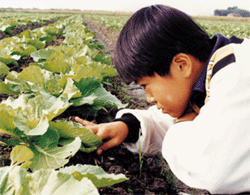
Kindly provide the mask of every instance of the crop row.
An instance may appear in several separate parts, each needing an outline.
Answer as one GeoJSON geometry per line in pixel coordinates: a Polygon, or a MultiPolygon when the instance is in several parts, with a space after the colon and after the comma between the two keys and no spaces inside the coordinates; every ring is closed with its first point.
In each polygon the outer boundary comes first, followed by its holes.
{"type": "Polygon", "coordinates": [[[25,25],[30,24],[42,23],[49,20],[53,19],[57,19],[68,15],[64,14],[44,14],[38,13],[36,14],[16,12],[17,13],[9,12],[1,12],[0,15],[0,32],[7,32],[11,34],[11,29],[25,25]]]}
{"type": "Polygon", "coordinates": [[[131,16],[127,15],[108,15],[92,14],[86,14],[85,16],[89,18],[97,21],[103,25],[104,25],[109,28],[115,30],[120,31],[123,27],[126,22],[129,18],[131,16]]]}
{"type": "MultiPolygon", "coordinates": [[[[204,28],[208,33],[211,37],[216,33],[220,33],[227,37],[230,37],[234,35],[241,38],[250,38],[250,24],[248,20],[232,19],[224,17],[194,17],[194,20],[204,28]]],[[[86,17],[88,17],[94,20],[95,20],[109,28],[119,31],[121,30],[126,22],[129,18],[131,16],[125,15],[101,15],[95,14],[97,15],[91,14],[93,15],[86,15],[86,17]]]]}
{"type": "Polygon", "coordinates": [[[230,19],[226,20],[214,20],[203,19],[197,18],[196,21],[207,31],[211,38],[214,34],[219,33],[220,33],[229,38],[230,37],[234,35],[235,36],[241,38],[250,38],[250,25],[249,21],[239,20],[230,19]]]}
{"type": "Polygon", "coordinates": [[[98,167],[88,167],[80,165],[55,171],[55,169],[63,167],[78,150],[90,152],[96,149],[102,142],[99,136],[93,134],[91,130],[85,128],[79,124],[63,120],[52,120],[73,106],[87,105],[87,112],[95,113],[99,110],[108,107],[120,108],[125,106],[119,100],[104,89],[102,84],[109,77],[117,75],[116,71],[110,64],[110,58],[100,53],[103,46],[95,43],[94,34],[84,26],[81,15],[75,15],[44,27],[32,31],[26,30],[17,36],[5,39],[0,42],[1,51],[0,58],[0,74],[5,75],[0,83],[0,93],[18,96],[15,100],[12,96],[0,103],[0,132],[11,136],[14,139],[5,139],[0,137],[1,141],[14,146],[11,155],[11,167],[4,167],[0,169],[0,194],[11,194],[18,191],[22,194],[58,194],[64,192],[71,194],[76,192],[84,194],[98,194],[96,187],[102,187],[126,180],[124,175],[107,175],[98,167]],[[20,72],[10,71],[8,65],[17,64],[18,60],[26,56],[31,56],[35,62],[31,64],[20,72]],[[61,35],[65,37],[61,45],[45,47],[47,42],[54,40],[56,35],[61,35]],[[49,182],[41,182],[35,185],[37,180],[49,182]],[[32,170],[30,174],[27,169],[32,170]]]}

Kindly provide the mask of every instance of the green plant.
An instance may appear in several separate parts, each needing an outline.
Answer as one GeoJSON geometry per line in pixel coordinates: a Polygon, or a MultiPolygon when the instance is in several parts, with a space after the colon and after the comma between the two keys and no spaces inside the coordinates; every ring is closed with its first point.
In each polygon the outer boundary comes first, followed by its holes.
{"type": "MultiPolygon", "coordinates": [[[[91,57],[96,58],[97,54],[96,50],[91,49],[86,45],[81,45],[73,41],[83,40],[83,38],[75,40],[75,31],[91,38],[94,34],[74,23],[82,18],[80,17],[67,18],[66,24],[72,23],[65,30],[65,43],[61,46],[48,48],[33,52],[31,55],[38,63],[31,64],[20,73],[13,71],[9,72],[4,81],[0,83],[0,93],[19,96],[17,99],[9,98],[0,104],[0,132],[10,135],[15,139],[11,142],[8,140],[1,140],[20,148],[20,153],[29,152],[32,158],[27,166],[31,169],[37,170],[40,168],[58,168],[66,164],[69,158],[79,150],[86,152],[90,152],[96,149],[102,142],[99,136],[94,135],[91,130],[87,129],[76,123],[65,121],[53,121],[53,119],[61,114],[71,106],[89,105],[87,112],[97,113],[97,111],[106,107],[113,107],[120,108],[125,106],[119,100],[104,89],[102,83],[108,77],[117,75],[116,70],[111,66],[94,61],[91,57]],[[87,52],[89,56],[86,56],[87,52]]],[[[42,29],[52,35],[61,31],[51,25],[50,28],[42,29]]],[[[36,33],[32,31],[25,31],[20,34],[28,40],[36,33]]],[[[1,72],[7,74],[8,68],[3,63],[1,67],[1,72]]]]}
{"type": "MultiPolygon", "coordinates": [[[[58,168],[66,164],[71,156],[73,156],[79,149],[87,152],[95,150],[102,142],[99,136],[92,133],[92,131],[83,127],[77,123],[66,121],[53,121],[51,120],[67,109],[70,105],[66,99],[62,97],[55,98],[55,97],[48,94],[42,95],[22,95],[15,99],[9,98],[0,104],[0,132],[7,134],[13,137],[11,144],[19,148],[19,155],[29,153],[32,158],[30,162],[27,166],[33,170],[37,170],[41,168],[58,168]]],[[[0,139],[8,144],[10,144],[9,140],[0,139]]]]}
{"type": "Polygon", "coordinates": [[[116,176],[112,175],[106,176],[104,171],[100,167],[78,166],[62,168],[77,151],[90,152],[94,151],[102,142],[101,138],[78,123],[54,119],[64,112],[71,106],[77,106],[88,105],[91,112],[95,113],[99,110],[108,107],[120,108],[125,106],[116,97],[112,95],[103,88],[103,84],[108,77],[118,75],[113,67],[102,63],[103,62],[109,62],[109,58],[99,54],[98,50],[100,46],[95,47],[92,43],[88,42],[94,35],[83,27],[79,26],[77,20],[82,18],[77,16],[57,24],[62,28],[66,23],[69,27],[65,29],[65,41],[60,47],[50,47],[43,50],[44,39],[48,42],[54,39],[54,34],[60,34],[61,30],[52,25],[47,28],[43,28],[41,32],[47,32],[46,35],[38,31],[24,31],[20,36],[34,45],[26,45],[26,43],[21,43],[18,37],[6,40],[0,44],[0,46],[6,47],[7,56],[0,54],[0,61],[3,60],[0,69],[0,73],[6,75],[5,80],[0,82],[0,93],[8,94],[17,96],[16,100],[10,96],[7,100],[1,102],[0,107],[0,132],[12,136],[13,140],[1,138],[1,141],[13,146],[14,147],[11,153],[11,166],[0,168],[0,194],[46,194],[47,190],[52,190],[50,194],[60,194],[66,190],[71,194],[75,192],[85,194],[97,194],[97,187],[102,187],[126,180],[128,179],[123,175],[116,176]],[[29,54],[37,63],[31,64],[20,73],[14,71],[8,72],[9,68],[5,64],[13,63],[18,59],[29,54]],[[88,37],[76,38],[77,33],[88,37]],[[53,185],[47,185],[44,181],[52,181],[53,185]],[[32,38],[34,35],[41,38],[38,40],[32,38]],[[14,45],[14,49],[9,47],[8,43],[14,45]],[[39,180],[38,184],[33,184],[39,180]],[[92,45],[89,48],[87,44],[92,45]],[[91,181],[86,180],[87,177],[91,181]]]}
{"type": "Polygon", "coordinates": [[[143,157],[141,149],[141,128],[139,131],[139,176],[141,179],[142,168],[143,162],[142,157],[143,157]]]}
{"type": "Polygon", "coordinates": [[[2,166],[5,166],[5,161],[3,155],[1,155],[1,160],[2,166]]]}
{"type": "Polygon", "coordinates": [[[131,195],[133,195],[134,194],[132,189],[128,188],[128,193],[131,195]]]}
{"type": "Polygon", "coordinates": [[[77,164],[79,165],[68,167],[62,168],[58,170],[50,169],[42,169],[35,171],[30,172],[27,168],[22,168],[22,166],[17,166],[13,165],[9,167],[0,167],[0,194],[10,195],[15,194],[23,195],[42,194],[58,195],[63,193],[70,194],[75,194],[94,195],[99,194],[97,188],[111,185],[122,182],[128,180],[123,174],[114,175],[105,173],[102,168],[96,166],[88,165],[81,165],[77,164]]]}

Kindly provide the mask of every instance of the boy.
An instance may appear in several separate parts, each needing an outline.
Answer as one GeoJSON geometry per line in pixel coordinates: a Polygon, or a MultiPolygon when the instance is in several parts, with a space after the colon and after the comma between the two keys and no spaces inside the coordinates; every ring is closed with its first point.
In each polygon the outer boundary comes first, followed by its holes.
{"type": "Polygon", "coordinates": [[[134,152],[138,152],[138,134],[141,127],[142,152],[154,155],[161,152],[175,175],[186,184],[195,188],[205,189],[212,193],[232,193],[250,192],[250,61],[250,42],[247,38],[243,40],[235,37],[229,39],[217,34],[211,39],[189,16],[182,12],[173,8],[161,5],[156,5],[140,9],[127,21],[118,38],[114,58],[115,65],[122,79],[127,83],[134,81],[145,89],[148,102],[156,104],[147,110],[137,110],[125,109],[118,112],[116,120],[110,123],[96,125],[90,122],[77,118],[76,120],[91,129],[103,139],[109,139],[97,150],[98,154],[125,141],[128,148],[134,152]]]}

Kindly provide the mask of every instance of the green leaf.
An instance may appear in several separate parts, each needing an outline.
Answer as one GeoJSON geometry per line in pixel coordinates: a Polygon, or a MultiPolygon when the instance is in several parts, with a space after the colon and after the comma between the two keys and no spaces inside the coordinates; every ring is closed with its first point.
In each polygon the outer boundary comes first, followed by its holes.
{"type": "Polygon", "coordinates": [[[74,156],[75,154],[79,149],[81,145],[81,141],[79,137],[76,137],[73,141],[62,146],[58,146],[59,136],[59,134],[54,130],[49,129],[44,135],[38,137],[34,139],[34,144],[30,146],[31,150],[34,152],[35,156],[32,160],[32,164],[28,167],[32,169],[32,170],[36,170],[44,168],[45,169],[51,168],[52,169],[56,169],[61,167],[68,163],[70,157],[74,156]]]}
{"type": "Polygon", "coordinates": [[[83,78],[91,77],[95,77],[99,79],[100,80],[102,80],[102,76],[99,71],[92,68],[92,67],[84,65],[78,65],[80,64],[72,66],[72,70],[74,74],[73,73],[74,79],[77,83],[78,82],[83,78]]]}
{"type": "Polygon", "coordinates": [[[75,86],[79,89],[82,94],[82,96],[78,98],[72,99],[69,101],[74,104],[72,105],[74,106],[78,106],[86,104],[90,104],[91,105],[93,104],[95,99],[98,98],[95,94],[94,94],[97,89],[101,87],[101,85],[97,78],[93,77],[90,77],[86,78],[82,78],[79,82],[75,82],[75,86]]]}
{"type": "Polygon", "coordinates": [[[14,45],[16,46],[14,47],[12,52],[11,55],[19,55],[23,57],[24,56],[30,56],[31,53],[37,50],[34,46],[26,44],[16,44],[18,45],[14,45]]]}
{"type": "Polygon", "coordinates": [[[29,30],[26,30],[21,33],[20,33],[19,37],[23,37],[23,36],[27,38],[32,38],[32,34],[31,30],[27,29],[29,30]]]}
{"type": "Polygon", "coordinates": [[[118,109],[126,107],[126,105],[122,104],[120,100],[117,99],[117,97],[106,91],[96,77],[89,77],[87,78],[82,78],[79,82],[75,82],[75,86],[81,91],[82,95],[81,97],[72,99],[69,101],[74,104],[72,105],[75,106],[80,106],[86,104],[96,106],[101,109],[105,107],[105,106],[118,108],[118,109]]]}
{"type": "Polygon", "coordinates": [[[117,70],[113,67],[109,65],[98,63],[97,62],[95,63],[90,64],[91,67],[99,71],[103,77],[110,77],[117,76],[118,74],[117,70]]]}
{"type": "Polygon", "coordinates": [[[91,180],[96,187],[104,187],[112,185],[128,180],[125,175],[121,174],[116,175],[114,174],[107,174],[102,168],[98,166],[86,165],[81,165],[79,164],[73,167],[69,167],[61,168],[60,171],[66,173],[72,174],[76,180],[82,181],[80,180],[85,177],[91,180]]]}
{"type": "Polygon", "coordinates": [[[43,61],[48,59],[51,55],[55,53],[55,50],[53,49],[41,49],[38,51],[36,51],[31,54],[31,56],[34,60],[34,61],[38,62],[39,61],[43,61]]]}
{"type": "Polygon", "coordinates": [[[72,98],[76,98],[81,97],[81,93],[79,89],[74,85],[74,81],[72,79],[68,78],[67,80],[66,78],[66,82],[65,87],[63,93],[59,96],[62,97],[63,97],[67,99],[68,100],[70,100],[72,98]]]}
{"type": "Polygon", "coordinates": [[[10,68],[5,64],[1,62],[0,63],[0,74],[2,74],[7,75],[9,72],[10,68]]]}
{"type": "Polygon", "coordinates": [[[70,70],[70,66],[66,61],[64,58],[55,58],[52,60],[46,60],[46,62],[44,62],[43,67],[44,65],[44,69],[48,70],[55,73],[61,73],[65,74],[69,72],[70,70]]]}
{"type": "Polygon", "coordinates": [[[95,92],[95,95],[99,98],[95,100],[95,104],[96,106],[109,107],[114,107],[118,109],[124,108],[128,105],[126,104],[122,104],[120,100],[114,95],[113,95],[105,89],[102,87],[98,88],[95,92]]]}
{"type": "Polygon", "coordinates": [[[0,136],[0,141],[5,143],[10,146],[14,146],[19,145],[21,141],[16,140],[12,139],[5,139],[1,137],[0,136]]]}
{"type": "Polygon", "coordinates": [[[42,42],[37,39],[29,39],[31,40],[27,41],[27,44],[29,44],[33,46],[38,50],[39,50],[43,49],[46,45],[46,43],[42,42]]]}
{"type": "Polygon", "coordinates": [[[17,145],[19,146],[15,146],[13,150],[11,152],[10,156],[11,162],[11,166],[14,166],[22,164],[22,168],[29,166],[31,164],[30,159],[32,159],[34,157],[34,153],[26,146],[22,145],[17,145]]]}
{"type": "Polygon", "coordinates": [[[17,166],[17,167],[11,169],[11,167],[4,167],[0,168],[0,194],[9,195],[17,194],[20,195],[32,195],[36,194],[43,195],[52,195],[71,194],[98,195],[98,191],[91,181],[85,178],[80,181],[76,180],[72,175],[51,169],[43,169],[36,171],[32,173],[28,172],[26,168],[21,168],[17,166]]]}
{"type": "MultiPolygon", "coordinates": [[[[18,129],[22,131],[27,135],[40,135],[44,134],[47,130],[49,126],[49,122],[48,118],[44,115],[42,117],[38,118],[34,117],[34,113],[31,112],[34,110],[26,110],[28,109],[22,110],[24,109],[19,108],[14,119],[14,123],[18,129]],[[23,112],[27,112],[27,114],[25,113],[23,112]],[[29,115],[30,114],[32,115],[29,115]]],[[[25,107],[28,108],[30,107],[25,107]]]]}
{"type": "Polygon", "coordinates": [[[3,103],[1,103],[0,106],[0,132],[5,134],[13,136],[13,137],[18,138],[22,136],[23,134],[24,133],[17,129],[14,123],[14,109],[12,107],[8,106],[3,103]]]}
{"type": "Polygon", "coordinates": [[[34,96],[32,95],[19,95],[18,99],[12,100],[14,99],[9,98],[1,104],[5,104],[11,107],[14,111],[13,117],[14,125],[22,131],[27,135],[40,135],[44,134],[47,130],[49,125],[49,121],[63,112],[71,105],[67,99],[59,97],[57,98],[49,94],[43,93],[44,94],[34,96]]]}
{"type": "Polygon", "coordinates": [[[57,97],[61,95],[63,93],[79,93],[79,90],[75,89],[77,88],[72,85],[74,84],[69,84],[71,80],[71,83],[73,82],[72,79],[67,79],[61,75],[55,74],[49,71],[42,69],[38,66],[34,65],[30,65],[30,66],[26,68],[18,75],[18,79],[21,80],[17,83],[22,83],[22,80],[27,82],[28,81],[30,82],[28,83],[30,87],[33,92],[45,91],[48,93],[57,97]],[[68,89],[67,85],[68,85],[73,89],[68,89]],[[67,87],[67,92],[63,89],[67,87]]]}
{"type": "Polygon", "coordinates": [[[102,144],[102,140],[99,136],[95,134],[89,129],[85,128],[81,125],[78,123],[66,121],[56,121],[54,122],[50,122],[50,128],[57,131],[59,133],[60,137],[67,138],[71,138],[80,137],[81,140],[84,147],[82,150],[86,149],[86,151],[92,151],[98,149],[96,148],[102,144]]]}
{"type": "Polygon", "coordinates": [[[19,55],[4,55],[0,56],[0,62],[1,62],[8,65],[9,64],[15,62],[21,58],[21,56],[19,55]]]}
{"type": "Polygon", "coordinates": [[[49,43],[56,40],[56,36],[46,35],[44,36],[39,38],[40,41],[46,41],[46,43],[49,43]]]}
{"type": "Polygon", "coordinates": [[[12,87],[14,86],[11,84],[7,84],[1,81],[0,82],[0,94],[4,94],[15,95],[19,95],[19,92],[14,91],[12,87]]]}
{"type": "Polygon", "coordinates": [[[3,91],[3,93],[13,95],[18,95],[22,93],[30,93],[31,91],[31,84],[23,79],[18,78],[19,74],[17,72],[13,71],[11,71],[7,76],[4,81],[5,82],[1,84],[0,91],[3,91]]]}
{"type": "Polygon", "coordinates": [[[36,83],[37,84],[43,88],[44,88],[44,81],[45,71],[40,68],[37,66],[30,66],[26,68],[18,75],[18,78],[23,79],[32,83],[36,83]]]}

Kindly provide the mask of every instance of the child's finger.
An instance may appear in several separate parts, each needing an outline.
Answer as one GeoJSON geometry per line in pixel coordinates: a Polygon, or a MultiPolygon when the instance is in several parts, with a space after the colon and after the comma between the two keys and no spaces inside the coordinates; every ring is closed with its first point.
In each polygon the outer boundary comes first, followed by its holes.
{"type": "Polygon", "coordinates": [[[119,145],[120,144],[121,144],[118,139],[114,138],[102,144],[97,150],[97,154],[100,155],[102,152],[107,150],[111,148],[119,145]]]}
{"type": "Polygon", "coordinates": [[[78,117],[75,117],[75,121],[80,123],[84,126],[90,126],[95,125],[95,123],[82,119],[78,117]]]}

